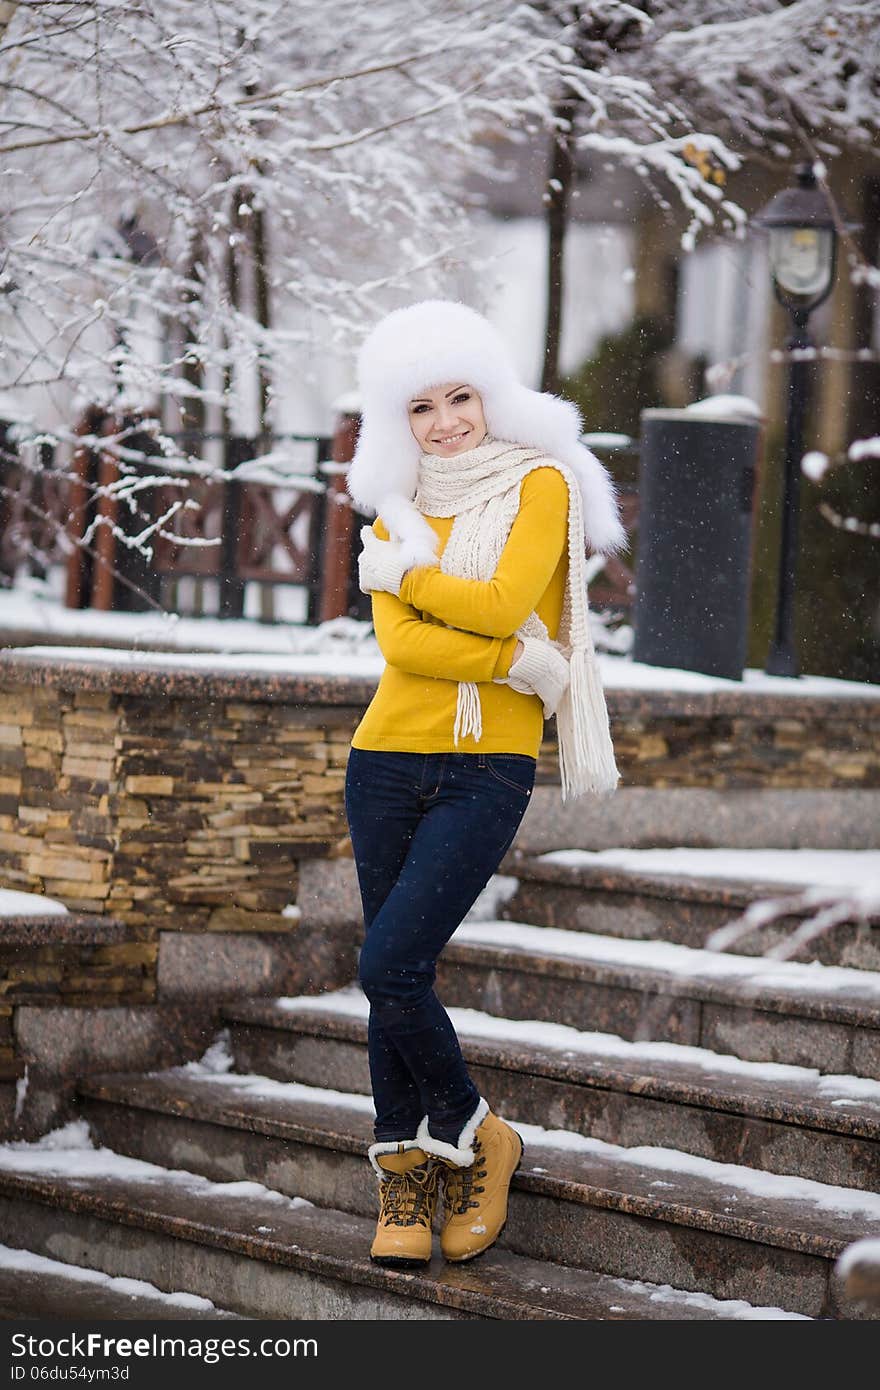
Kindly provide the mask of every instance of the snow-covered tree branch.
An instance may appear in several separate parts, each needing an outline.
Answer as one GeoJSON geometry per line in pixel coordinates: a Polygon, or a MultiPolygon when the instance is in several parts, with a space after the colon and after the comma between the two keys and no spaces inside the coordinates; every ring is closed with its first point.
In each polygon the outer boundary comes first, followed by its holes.
{"type": "Polygon", "coordinates": [[[492,172],[498,144],[546,132],[593,157],[635,169],[662,202],[681,204],[690,216],[689,242],[704,228],[742,226],[744,216],[728,193],[728,174],[758,150],[781,158],[808,136],[827,158],[851,138],[867,148],[878,127],[876,0],[673,0],[506,3],[501,0],[386,0],[354,5],[325,0],[210,0],[198,6],[183,0],[22,0],[0,4],[0,150],[6,195],[0,218],[0,391],[14,391],[16,402],[55,396],[55,416],[74,424],[81,409],[96,404],[118,418],[160,411],[163,398],[176,402],[182,425],[198,429],[208,408],[226,429],[244,400],[255,401],[256,431],[272,430],[275,395],[321,346],[350,357],[367,323],[398,300],[455,290],[472,254],[462,192],[466,172],[492,172]]]}
{"type": "Polygon", "coordinates": [[[0,39],[0,146],[8,195],[0,228],[5,348],[0,381],[8,386],[74,384],[80,399],[127,407],[151,407],[162,392],[225,400],[233,374],[271,363],[276,376],[318,338],[348,351],[359,328],[395,294],[437,288],[466,240],[458,190],[464,169],[489,160],[487,136],[552,118],[551,95],[570,62],[559,27],[528,5],[386,1],[373,7],[274,0],[215,0],[197,7],[180,0],[146,0],[133,6],[110,0],[50,5],[21,0],[0,39]]]}
{"type": "Polygon", "coordinates": [[[811,886],[799,892],[755,902],[738,918],[712,933],[705,943],[708,949],[723,951],[734,949],[748,937],[772,924],[795,918],[801,918],[798,926],[791,929],[774,945],[763,952],[765,956],[786,961],[839,925],[875,922],[880,918],[880,885],[858,884],[848,891],[820,885],[811,886]]]}
{"type": "Polygon", "coordinates": [[[819,12],[813,0],[622,4],[615,0],[507,5],[495,0],[394,0],[352,6],[326,0],[213,0],[197,7],[184,0],[21,1],[0,6],[0,144],[7,194],[0,226],[3,339],[0,387],[68,384],[82,401],[152,409],[162,393],[226,401],[236,373],[262,371],[271,414],[271,382],[320,341],[350,353],[366,322],[396,299],[441,288],[469,253],[460,192],[467,169],[491,170],[496,141],[544,128],[670,189],[691,213],[691,235],[720,219],[734,227],[743,216],[725,192],[724,175],[760,140],[791,141],[797,121],[847,139],[877,130],[877,94],[866,65],[875,39],[865,26],[876,4],[834,0],[819,12]]]}

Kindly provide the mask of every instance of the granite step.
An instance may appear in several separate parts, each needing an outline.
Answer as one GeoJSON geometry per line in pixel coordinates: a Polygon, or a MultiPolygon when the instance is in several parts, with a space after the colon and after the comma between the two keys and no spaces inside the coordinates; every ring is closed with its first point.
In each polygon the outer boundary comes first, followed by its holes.
{"type": "Polygon", "coordinates": [[[232,1320],[240,1316],[217,1307],[211,1301],[182,1292],[167,1294],[139,1279],[112,1278],[94,1269],[73,1265],[19,1248],[0,1246],[0,1320],[42,1319],[87,1321],[110,1320],[232,1320]]]}
{"type": "Polygon", "coordinates": [[[517,845],[533,855],[568,847],[597,851],[621,848],[650,849],[661,847],[797,849],[803,845],[831,850],[880,849],[880,788],[851,785],[844,787],[769,784],[766,776],[752,786],[709,785],[717,768],[707,764],[699,785],[622,785],[611,798],[582,797],[563,803],[553,769],[547,768],[550,780],[538,779],[517,837],[517,845]]]}
{"type": "MultiPolygon", "coordinates": [[[[854,1240],[880,1231],[880,1196],[693,1158],[690,1154],[655,1147],[629,1150],[579,1135],[522,1124],[510,1113],[526,1144],[523,1163],[514,1180],[510,1217],[500,1243],[517,1254],[632,1279],[647,1280],[724,1299],[751,1299],[813,1316],[835,1315],[834,1262],[854,1240]]],[[[151,1162],[186,1163],[213,1180],[246,1179],[361,1215],[375,1217],[375,1186],[364,1155],[371,1140],[372,1104],[366,1096],[274,1081],[258,1075],[219,1074],[190,1067],[146,1076],[107,1076],[81,1084],[92,1134],[115,1151],[151,1162]]]]}
{"type": "MultiPolygon", "coordinates": [[[[568,1026],[497,1018],[468,1009],[450,1010],[474,1082],[498,1109],[550,1128],[561,1128],[626,1146],[653,1144],[685,1151],[697,1157],[869,1191],[880,1190],[880,1083],[861,1078],[821,1074],[814,1069],[751,1063],[698,1048],[657,1042],[632,1043],[612,1035],[582,1033],[568,1026]]],[[[224,1009],[236,1071],[370,1095],[366,1043],[367,1004],[358,990],[346,990],[320,996],[232,1003],[224,1009]]]]}
{"type": "MultiPolygon", "coordinates": [[[[629,864],[609,864],[597,855],[578,851],[558,851],[538,856],[515,849],[505,858],[497,889],[506,888],[497,915],[500,919],[624,938],[672,942],[701,949],[713,933],[739,918],[755,903],[802,895],[803,883],[761,879],[760,859],[754,867],[755,879],[725,877],[721,874],[667,873],[650,868],[651,857],[630,853],[629,864]]],[[[880,917],[867,922],[842,924],[801,947],[790,959],[880,971],[880,917]]],[[[788,939],[805,918],[803,912],[792,912],[749,933],[729,949],[739,954],[759,957],[788,939]]]]}
{"type": "Polygon", "coordinates": [[[511,1019],[546,1019],[580,1028],[590,1027],[632,1039],[656,1039],[702,1047],[752,1060],[818,1067],[823,1070],[880,1079],[880,973],[811,964],[772,961],[699,950],[664,942],[631,941],[516,922],[464,922],[445,949],[438,968],[439,993],[447,1004],[484,1010],[511,1019]]]}
{"type": "Polygon", "coordinates": [[[62,1150],[20,1145],[0,1152],[0,1240],[26,1227],[30,1247],[118,1277],[147,1278],[158,1287],[183,1288],[247,1316],[271,1319],[341,1319],[664,1320],[787,1317],[790,1313],[617,1278],[493,1248],[477,1262],[450,1267],[438,1255],[424,1271],[407,1272],[376,1267],[367,1256],[375,1220],[312,1204],[251,1183],[214,1184],[193,1174],[135,1161],[107,1150],[62,1150]],[[77,1172],[76,1151],[87,1157],[77,1172]]]}

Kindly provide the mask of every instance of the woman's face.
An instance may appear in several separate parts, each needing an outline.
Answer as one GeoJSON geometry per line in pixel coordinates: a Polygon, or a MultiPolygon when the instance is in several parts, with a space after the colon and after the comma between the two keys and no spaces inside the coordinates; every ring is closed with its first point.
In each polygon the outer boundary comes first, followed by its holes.
{"type": "Polygon", "coordinates": [[[451,382],[426,391],[410,400],[408,408],[410,425],[414,437],[426,453],[449,457],[475,447],[482,442],[487,432],[487,428],[480,396],[475,389],[466,384],[451,382]]]}

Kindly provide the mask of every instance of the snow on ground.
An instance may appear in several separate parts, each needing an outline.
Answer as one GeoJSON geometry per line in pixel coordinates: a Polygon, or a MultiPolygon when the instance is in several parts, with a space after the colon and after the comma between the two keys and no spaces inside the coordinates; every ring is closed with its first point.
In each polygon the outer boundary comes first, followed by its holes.
{"type": "Polygon", "coordinates": [[[577,868],[609,867],[627,869],[639,873],[742,880],[752,882],[843,887],[850,890],[857,885],[880,887],[880,851],[870,850],[839,851],[807,848],[790,850],[768,849],[701,849],[678,847],[650,849],[612,849],[594,852],[576,849],[559,849],[539,855],[540,861],[577,868]]]}
{"type": "Polygon", "coordinates": [[[853,968],[777,961],[764,958],[726,955],[661,941],[634,940],[505,921],[462,923],[452,939],[457,942],[512,947],[542,955],[573,957],[589,962],[658,970],[684,979],[697,977],[730,980],[746,987],[833,996],[838,999],[850,993],[864,1000],[870,997],[880,1005],[880,973],[853,968]]]}
{"type": "Polygon", "coordinates": [[[265,623],[246,619],[217,619],[209,617],[185,617],[173,612],[117,613],[90,609],[76,610],[13,590],[0,593],[0,630],[35,632],[79,638],[104,639],[111,648],[115,642],[158,644],[177,651],[314,653],[328,650],[379,653],[370,622],[342,617],[314,626],[288,622],[265,623]]]}
{"type": "MultiPolygon", "coordinates": [[[[49,633],[70,637],[72,645],[18,648],[34,654],[54,654],[58,660],[135,662],[161,666],[179,660],[185,664],[216,669],[377,677],[385,666],[369,622],[343,617],[315,626],[289,622],[266,623],[244,619],[187,618],[175,613],[117,613],[68,609],[59,603],[14,590],[0,593],[0,630],[49,633]],[[162,644],[167,650],[160,652],[120,650],[113,642],[162,644]],[[85,647],[75,645],[77,637],[106,641],[107,646],[85,647]]],[[[816,676],[794,678],[772,677],[759,670],[745,670],[743,682],[678,669],[644,665],[623,656],[602,654],[599,658],[604,683],[608,689],[661,690],[691,693],[746,690],[750,693],[843,698],[880,698],[880,686],[816,676]]]]}
{"type": "Polygon", "coordinates": [[[149,1297],[170,1306],[177,1306],[204,1312],[216,1311],[216,1305],[207,1298],[184,1292],[164,1292],[147,1282],[126,1277],[110,1276],[100,1271],[55,1260],[26,1250],[0,1245],[0,1268],[25,1273],[34,1273],[43,1277],[59,1276],[100,1287],[108,1291],[133,1298],[149,1297]]]}
{"type": "MultiPolygon", "coordinates": [[[[214,1183],[191,1174],[166,1170],[118,1155],[107,1149],[92,1149],[85,1121],[76,1121],[32,1144],[21,1143],[0,1145],[0,1167],[21,1171],[58,1174],[64,1176],[90,1176],[96,1173],[177,1180],[182,1178],[221,1195],[263,1195],[298,1206],[313,1205],[302,1198],[289,1199],[254,1182],[214,1183]],[[95,1156],[92,1166],[82,1160],[83,1153],[95,1156]]],[[[84,1267],[69,1265],[26,1251],[0,1245],[0,1267],[33,1272],[44,1275],[65,1275],[127,1295],[156,1297],[167,1303],[208,1312],[215,1308],[209,1300],[185,1292],[165,1293],[143,1281],[111,1276],[84,1267]]],[[[707,1294],[684,1292],[667,1285],[655,1285],[637,1281],[618,1280],[621,1292],[642,1292],[658,1303],[674,1302],[716,1311],[722,1316],[745,1319],[804,1320],[803,1316],[774,1307],[764,1307],[739,1300],[718,1300],[707,1294]]],[[[295,1098],[343,1105],[373,1113],[370,1098],[289,1083],[278,1083],[261,1076],[228,1077],[205,1068],[204,1077],[216,1085],[234,1082],[253,1083],[252,1093],[272,1095],[296,1093],[295,1098]]],[[[559,1131],[541,1131],[543,1143],[552,1143],[559,1131]]],[[[529,1126],[518,1126],[524,1135],[529,1126]]]]}
{"type": "MultiPolygon", "coordinates": [[[[789,1064],[745,1061],[733,1055],[712,1052],[698,1047],[659,1041],[630,1042],[616,1035],[578,1030],[571,1026],[538,1020],[509,1020],[480,1011],[454,1007],[447,1010],[458,1034],[505,1042],[522,1047],[532,1046],[571,1057],[579,1054],[616,1061],[628,1067],[667,1061],[702,1070],[709,1077],[723,1073],[741,1078],[744,1085],[765,1081],[815,1086],[822,1099],[871,1107],[880,1117],[880,1081],[842,1074],[823,1074],[819,1070],[789,1064]]],[[[280,1008],[293,1012],[340,1012],[366,1021],[370,1005],[357,985],[318,996],[287,996],[274,1001],[280,1008]]]]}
{"type": "Polygon", "coordinates": [[[639,663],[622,657],[600,656],[599,661],[604,684],[608,689],[671,690],[691,693],[744,690],[750,694],[763,694],[845,698],[880,698],[880,685],[875,685],[808,675],[797,678],[773,677],[760,670],[747,669],[741,682],[694,672],[639,663]]]}
{"type": "Polygon", "coordinates": [[[0,888],[0,918],[29,915],[39,916],[61,914],[68,914],[69,910],[67,906],[59,901],[47,896],[15,890],[0,888]]]}
{"type": "Polygon", "coordinates": [[[199,1197],[208,1195],[226,1198],[244,1198],[257,1197],[295,1207],[314,1205],[303,1198],[287,1196],[256,1182],[246,1181],[216,1182],[186,1170],[170,1170],[158,1165],[125,1156],[105,1147],[95,1147],[85,1120],[74,1120],[35,1141],[13,1141],[0,1145],[0,1170],[44,1176],[58,1174],[70,1178],[110,1177],[122,1180],[145,1181],[163,1185],[172,1184],[199,1197]]]}
{"type": "Polygon", "coordinates": [[[327,676],[378,678],[384,668],[384,660],[378,655],[339,654],[334,648],[318,654],[309,653],[292,655],[284,652],[272,653],[261,652],[231,653],[176,651],[131,651],[123,648],[93,647],[31,646],[15,650],[23,654],[50,658],[57,662],[106,663],[130,669],[190,669],[223,673],[255,674],[261,672],[294,676],[327,676]]]}
{"type": "MultiPolygon", "coordinates": [[[[50,657],[59,662],[110,663],[126,667],[181,668],[248,673],[263,671],[294,676],[329,675],[379,679],[385,664],[380,653],[365,646],[340,650],[340,645],[331,643],[323,650],[307,649],[291,653],[289,648],[266,650],[262,647],[240,651],[199,650],[137,651],[112,647],[27,646],[14,649],[27,656],[50,657]]],[[[620,656],[601,655],[599,659],[604,686],[607,690],[626,689],[699,693],[726,690],[741,691],[744,684],[689,671],[647,666],[620,656]]],[[[880,698],[880,686],[816,677],[794,679],[765,676],[763,672],[745,672],[745,683],[753,693],[821,698],[880,698]]]]}
{"type": "Polygon", "coordinates": [[[193,1071],[197,1074],[201,1075],[205,1073],[218,1074],[227,1073],[233,1069],[235,1060],[231,1048],[231,1035],[228,1027],[220,1030],[217,1036],[199,1060],[183,1064],[180,1070],[184,1072],[193,1071]]]}
{"type": "Polygon", "coordinates": [[[496,920],[500,909],[512,898],[519,888],[519,880],[513,876],[497,874],[492,876],[465,917],[465,922],[475,922],[496,920]]]}

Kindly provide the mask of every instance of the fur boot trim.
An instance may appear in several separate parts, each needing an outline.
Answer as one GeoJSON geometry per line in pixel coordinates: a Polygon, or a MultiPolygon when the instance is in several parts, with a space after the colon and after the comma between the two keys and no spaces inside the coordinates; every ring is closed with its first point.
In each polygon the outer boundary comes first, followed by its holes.
{"type": "Polygon", "coordinates": [[[481,1098],[475,1110],[460,1132],[456,1145],[436,1139],[430,1134],[427,1115],[423,1118],[417,1131],[416,1145],[429,1155],[443,1159],[459,1167],[471,1167],[475,1158],[473,1144],[476,1131],[489,1112],[489,1106],[485,1099],[481,1098]]]}
{"type": "Polygon", "coordinates": [[[592,551],[609,554],[626,546],[626,534],[619,518],[614,483],[599,459],[579,441],[584,427],[576,405],[559,397],[522,386],[504,338],[484,317],[461,302],[429,299],[391,312],[377,324],[362,347],[357,364],[363,412],[359,438],[347,481],[349,493],[358,507],[367,514],[380,513],[391,531],[400,534],[390,521],[395,505],[389,498],[413,499],[417,488],[420,450],[409,425],[408,401],[420,391],[451,381],[472,385],[480,394],[489,434],[541,452],[569,466],[578,480],[583,500],[584,536],[592,551]]]}
{"type": "Polygon", "coordinates": [[[368,1158],[379,1179],[387,1178],[390,1174],[378,1164],[377,1159],[382,1154],[395,1154],[402,1148],[408,1150],[421,1147],[416,1139],[403,1141],[381,1141],[373,1143],[368,1150],[368,1158]]]}

